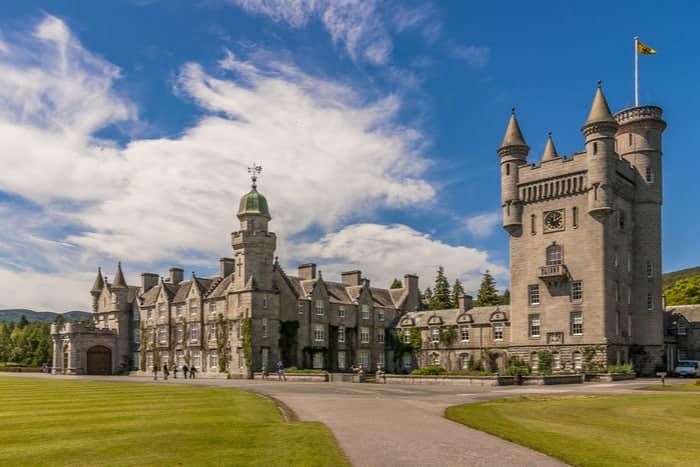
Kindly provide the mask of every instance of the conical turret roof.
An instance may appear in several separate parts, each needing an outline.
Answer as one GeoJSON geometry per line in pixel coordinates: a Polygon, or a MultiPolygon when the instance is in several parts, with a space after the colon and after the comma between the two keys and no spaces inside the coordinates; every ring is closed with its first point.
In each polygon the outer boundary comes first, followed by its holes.
{"type": "Polygon", "coordinates": [[[112,289],[123,288],[128,288],[124,278],[123,273],[121,268],[121,264],[119,261],[117,271],[115,275],[114,280],[111,287],[112,289]]]}
{"type": "Polygon", "coordinates": [[[547,143],[546,144],[542,158],[542,162],[556,159],[558,156],[556,149],[554,145],[551,132],[548,135],[547,143]]]}
{"type": "Polygon", "coordinates": [[[99,294],[103,288],[104,286],[104,281],[100,267],[98,267],[97,277],[96,278],[92,287],[91,292],[92,293],[99,294]]]}
{"type": "Polygon", "coordinates": [[[518,122],[513,109],[503,140],[501,144],[500,148],[504,148],[510,146],[523,146],[528,147],[524,139],[518,122]]]}
{"type": "Polygon", "coordinates": [[[599,81],[595,96],[591,108],[588,118],[584,126],[590,125],[590,124],[606,122],[616,123],[616,122],[611,113],[607,102],[602,90],[601,82],[599,81]]]}

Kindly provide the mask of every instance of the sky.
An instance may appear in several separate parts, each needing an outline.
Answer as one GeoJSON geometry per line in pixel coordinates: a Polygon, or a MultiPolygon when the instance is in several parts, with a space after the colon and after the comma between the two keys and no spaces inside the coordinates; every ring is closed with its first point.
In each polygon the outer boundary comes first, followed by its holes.
{"type": "Polygon", "coordinates": [[[231,256],[230,233],[238,229],[238,199],[251,188],[247,168],[255,162],[263,166],[258,186],[269,202],[280,264],[292,276],[298,264],[316,261],[326,280],[338,280],[341,271],[359,268],[374,286],[387,287],[393,278],[417,272],[423,289],[431,284],[440,265],[451,281],[459,277],[468,292],[475,292],[486,269],[494,275],[501,290],[508,287],[508,237],[501,227],[498,149],[513,106],[531,150],[529,162],[538,162],[550,131],[560,154],[569,155],[583,149],[581,130],[600,79],[613,112],[633,105],[634,35],[657,50],[657,55],[640,57],[640,103],[663,106],[668,128],[664,135],[663,270],[668,271],[700,265],[696,236],[700,223],[693,200],[700,199],[700,185],[695,180],[700,163],[692,150],[700,121],[700,66],[694,34],[700,3],[692,1],[662,2],[431,2],[380,0],[33,1],[3,2],[0,10],[0,307],[60,311],[89,308],[89,291],[98,266],[111,279],[120,260],[129,284],[138,285],[143,271],[166,275],[171,266],[205,277],[218,273],[218,257],[231,256]]]}

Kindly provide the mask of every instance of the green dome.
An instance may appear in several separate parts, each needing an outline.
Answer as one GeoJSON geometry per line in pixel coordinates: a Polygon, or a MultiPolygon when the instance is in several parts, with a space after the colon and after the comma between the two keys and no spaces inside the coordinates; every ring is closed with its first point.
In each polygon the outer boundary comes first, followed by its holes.
{"type": "Polygon", "coordinates": [[[238,216],[247,215],[257,215],[265,217],[269,220],[271,219],[266,198],[255,189],[253,189],[241,198],[238,216]]]}

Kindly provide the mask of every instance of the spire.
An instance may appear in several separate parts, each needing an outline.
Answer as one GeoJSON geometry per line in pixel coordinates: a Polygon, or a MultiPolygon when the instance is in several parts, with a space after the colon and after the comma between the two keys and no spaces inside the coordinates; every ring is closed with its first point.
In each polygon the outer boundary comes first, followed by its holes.
{"type": "Polygon", "coordinates": [[[602,84],[599,80],[597,89],[590,112],[584,127],[594,123],[610,122],[617,124],[611,113],[607,102],[602,90],[602,84]]]}
{"type": "Polygon", "coordinates": [[[502,142],[500,147],[501,149],[506,147],[513,146],[521,146],[529,148],[524,140],[520,127],[515,114],[515,110],[513,107],[511,116],[502,142]]]}
{"type": "Polygon", "coordinates": [[[91,292],[93,294],[99,294],[103,288],[104,286],[104,282],[102,274],[101,269],[99,266],[98,269],[97,276],[92,287],[91,292]]]}
{"type": "Polygon", "coordinates": [[[257,178],[259,174],[260,174],[262,170],[262,166],[258,165],[254,162],[252,166],[248,168],[248,173],[251,173],[252,189],[254,191],[256,191],[257,187],[257,178]]]}
{"type": "Polygon", "coordinates": [[[551,132],[549,132],[547,141],[542,158],[542,162],[556,159],[558,156],[556,149],[554,145],[551,132]]]}
{"type": "Polygon", "coordinates": [[[116,272],[112,286],[112,289],[121,288],[128,288],[124,278],[123,273],[121,268],[121,264],[119,261],[117,272],[116,272]]]}

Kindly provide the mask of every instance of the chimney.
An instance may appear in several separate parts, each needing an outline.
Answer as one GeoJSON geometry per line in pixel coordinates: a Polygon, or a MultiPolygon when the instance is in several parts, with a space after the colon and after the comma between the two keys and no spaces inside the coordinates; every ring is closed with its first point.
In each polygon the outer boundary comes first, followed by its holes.
{"type": "Polygon", "coordinates": [[[150,289],[158,284],[158,280],[159,278],[158,274],[152,273],[141,273],[141,287],[142,293],[150,289]]]}
{"type": "Polygon", "coordinates": [[[464,294],[457,298],[459,299],[458,300],[459,310],[463,312],[468,311],[473,308],[473,296],[464,294]]]}
{"type": "Polygon", "coordinates": [[[364,279],[361,279],[362,285],[368,287],[369,289],[370,285],[370,280],[366,278],[362,278],[364,279]]]}
{"type": "Polygon", "coordinates": [[[307,263],[298,266],[298,275],[300,279],[305,280],[316,279],[316,263],[307,263]]]}
{"type": "Polygon", "coordinates": [[[220,277],[226,277],[233,273],[235,269],[235,263],[233,258],[225,258],[221,257],[220,260],[220,277]]]}
{"type": "Polygon", "coordinates": [[[418,281],[418,276],[414,274],[405,274],[404,277],[403,284],[404,288],[408,289],[410,295],[419,290],[418,281]]]}
{"type": "Polygon", "coordinates": [[[169,282],[175,285],[179,284],[183,279],[184,272],[183,269],[179,268],[170,268],[169,273],[169,282]]]}
{"type": "Polygon", "coordinates": [[[342,272],[341,275],[342,279],[342,283],[346,286],[356,286],[360,285],[361,281],[361,271],[357,270],[342,272]]]}

